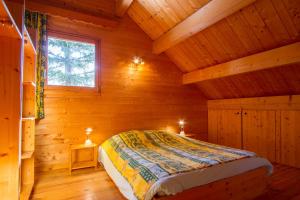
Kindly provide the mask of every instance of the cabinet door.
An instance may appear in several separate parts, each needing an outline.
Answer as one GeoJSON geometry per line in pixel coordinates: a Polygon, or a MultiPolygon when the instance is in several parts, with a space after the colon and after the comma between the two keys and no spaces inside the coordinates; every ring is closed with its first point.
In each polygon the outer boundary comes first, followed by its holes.
{"type": "Polygon", "coordinates": [[[268,158],[271,161],[275,161],[276,151],[276,145],[275,141],[276,133],[276,111],[256,110],[244,110],[242,118],[243,130],[242,128],[243,136],[243,148],[247,150],[252,151],[256,153],[260,156],[268,158]]]}
{"type": "Polygon", "coordinates": [[[217,144],[218,142],[218,130],[219,116],[220,110],[215,110],[212,109],[208,110],[208,140],[209,142],[217,144]]]}
{"type": "Polygon", "coordinates": [[[241,135],[241,110],[237,109],[233,109],[235,110],[221,110],[219,114],[218,131],[218,143],[222,145],[231,147],[236,148],[242,148],[241,143],[242,142],[241,135]]]}
{"type": "Polygon", "coordinates": [[[300,111],[281,111],[281,134],[280,163],[296,167],[300,167],[300,111]]]}

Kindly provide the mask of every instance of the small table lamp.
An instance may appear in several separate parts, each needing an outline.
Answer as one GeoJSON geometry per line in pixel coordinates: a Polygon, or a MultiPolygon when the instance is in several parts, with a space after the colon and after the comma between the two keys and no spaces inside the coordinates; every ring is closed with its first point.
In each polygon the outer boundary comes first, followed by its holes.
{"type": "Polygon", "coordinates": [[[91,138],[90,140],[90,135],[93,130],[92,128],[86,128],[85,132],[86,131],[87,138],[86,136],[85,145],[91,145],[92,143],[91,138]]]}
{"type": "Polygon", "coordinates": [[[184,120],[181,120],[177,123],[179,123],[180,131],[179,135],[181,136],[185,136],[184,128],[184,124],[185,124],[184,120]]]}

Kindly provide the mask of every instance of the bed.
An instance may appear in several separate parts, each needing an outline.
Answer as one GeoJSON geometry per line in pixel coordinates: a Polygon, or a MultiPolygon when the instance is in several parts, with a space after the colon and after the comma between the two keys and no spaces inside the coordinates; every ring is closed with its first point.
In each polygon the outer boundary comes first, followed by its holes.
{"type": "Polygon", "coordinates": [[[178,199],[251,199],[263,193],[267,186],[269,176],[272,172],[272,166],[268,160],[258,157],[252,152],[222,146],[192,139],[163,131],[157,131],[153,130],[143,131],[134,130],[115,135],[104,142],[99,148],[99,160],[124,197],[131,200],[146,200],[157,199],[161,200],[178,199]]]}

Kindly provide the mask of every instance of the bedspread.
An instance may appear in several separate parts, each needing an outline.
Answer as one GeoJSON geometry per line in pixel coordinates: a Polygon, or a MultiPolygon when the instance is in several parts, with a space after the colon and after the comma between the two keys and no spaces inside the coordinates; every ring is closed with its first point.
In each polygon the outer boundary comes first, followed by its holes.
{"type": "Polygon", "coordinates": [[[196,140],[191,139],[174,134],[168,133],[164,131],[155,131],[151,130],[147,131],[140,131],[134,130],[132,131],[124,132],[114,136],[104,142],[101,146],[105,151],[115,167],[131,186],[137,199],[151,199],[152,197],[145,198],[148,190],[155,182],[162,178],[176,174],[209,167],[215,165],[255,156],[254,153],[242,150],[230,148],[196,140]]]}

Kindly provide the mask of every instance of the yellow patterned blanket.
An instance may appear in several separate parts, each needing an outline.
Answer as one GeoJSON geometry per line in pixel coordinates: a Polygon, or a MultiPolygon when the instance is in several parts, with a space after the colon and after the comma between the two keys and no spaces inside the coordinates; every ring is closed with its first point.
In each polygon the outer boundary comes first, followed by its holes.
{"type": "Polygon", "coordinates": [[[209,167],[215,165],[232,161],[248,157],[254,156],[254,153],[236,149],[229,148],[196,140],[191,139],[174,134],[171,134],[164,131],[127,131],[114,136],[104,142],[101,147],[106,153],[115,167],[131,186],[137,199],[141,200],[144,199],[147,192],[154,183],[160,179],[171,175],[209,167]]]}

